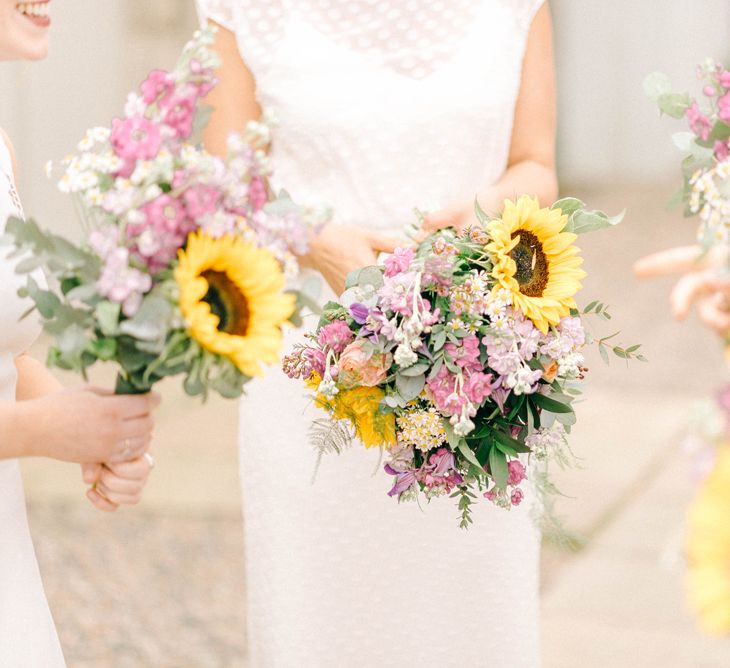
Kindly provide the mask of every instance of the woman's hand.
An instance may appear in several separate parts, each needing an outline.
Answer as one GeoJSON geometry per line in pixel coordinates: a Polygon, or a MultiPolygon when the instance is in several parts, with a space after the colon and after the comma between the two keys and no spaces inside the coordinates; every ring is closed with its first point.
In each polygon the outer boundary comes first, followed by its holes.
{"type": "Polygon", "coordinates": [[[362,230],[356,227],[345,226],[329,222],[311,241],[309,254],[302,258],[302,266],[311,267],[319,271],[338,296],[345,288],[345,279],[350,272],[358,268],[375,265],[377,261],[377,254],[381,252],[392,253],[399,244],[386,236],[362,230]]]}
{"type": "Polygon", "coordinates": [[[154,460],[148,452],[145,455],[134,460],[112,464],[90,464],[82,465],[83,477],[85,483],[93,486],[87,491],[87,498],[99,510],[110,512],[115,510],[121,505],[136,505],[141,499],[142,493],[154,464],[154,460]]]}
{"type": "Polygon", "coordinates": [[[634,267],[636,275],[643,278],[680,273],[685,273],[679,279],[672,290],[670,298],[673,316],[682,321],[695,303],[700,320],[718,334],[724,336],[730,335],[730,275],[718,273],[727,261],[727,250],[717,248],[703,255],[699,246],[687,246],[670,249],[646,256],[637,261],[634,267]]]}
{"type": "Polygon", "coordinates": [[[160,399],[156,393],[133,396],[116,396],[104,390],[88,387],[61,390],[31,401],[21,401],[14,405],[17,421],[17,438],[24,447],[22,454],[49,457],[61,460],[82,463],[93,463],[100,462],[115,463],[139,458],[148,450],[152,438],[153,426],[152,412],[159,405],[160,399]]]}

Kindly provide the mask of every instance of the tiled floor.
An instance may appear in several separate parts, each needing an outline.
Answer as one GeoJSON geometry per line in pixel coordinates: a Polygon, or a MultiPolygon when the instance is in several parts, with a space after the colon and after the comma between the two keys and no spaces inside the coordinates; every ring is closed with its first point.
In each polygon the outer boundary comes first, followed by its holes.
{"type": "MultiPolygon", "coordinates": [[[[568,496],[561,504],[567,528],[585,535],[588,543],[577,553],[560,552],[547,544],[544,552],[542,625],[545,668],[717,668],[730,666],[730,642],[701,637],[683,603],[682,525],[684,509],[693,492],[688,463],[678,447],[692,400],[710,392],[728,375],[714,339],[694,323],[675,325],[665,308],[670,279],[638,284],[629,275],[633,259],[649,250],[691,240],[693,226],[661,206],[670,189],[653,191],[619,190],[614,193],[582,193],[593,204],[615,210],[628,206],[630,215],[620,229],[581,240],[590,275],[585,284],[585,301],[600,296],[613,306],[613,327],[623,330],[623,342],[644,342],[650,364],[627,367],[617,361],[606,369],[598,359],[591,359],[591,379],[573,436],[574,449],[582,461],[582,469],[559,474],[561,487],[568,496]]],[[[174,387],[166,387],[155,452],[159,463],[142,506],[107,517],[87,508],[77,472],[69,465],[46,462],[26,462],[26,479],[35,539],[49,596],[71,668],[242,666],[245,651],[243,598],[244,580],[235,441],[235,405],[213,400],[204,408],[182,397],[174,387]]]]}

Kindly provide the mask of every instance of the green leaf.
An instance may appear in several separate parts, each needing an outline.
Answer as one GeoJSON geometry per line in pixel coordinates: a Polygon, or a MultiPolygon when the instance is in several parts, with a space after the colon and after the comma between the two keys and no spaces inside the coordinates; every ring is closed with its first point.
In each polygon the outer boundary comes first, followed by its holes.
{"type": "Polygon", "coordinates": [[[430,365],[425,362],[419,362],[405,369],[399,371],[398,373],[403,376],[412,377],[423,375],[428,371],[430,365]]]}
{"type": "Polygon", "coordinates": [[[496,486],[502,489],[506,489],[508,477],[508,470],[507,461],[505,455],[496,448],[492,448],[489,455],[489,464],[491,474],[496,486]]]}
{"type": "Polygon", "coordinates": [[[459,446],[463,439],[455,434],[453,427],[448,420],[444,419],[443,418],[442,423],[447,436],[447,440],[450,446],[453,451],[457,451],[459,448],[459,446]]]}
{"type": "Polygon", "coordinates": [[[382,270],[376,266],[368,266],[354,271],[348,274],[346,281],[346,288],[369,285],[376,289],[378,289],[383,286],[384,282],[382,270]]]}
{"type": "Polygon", "coordinates": [[[432,338],[433,351],[436,352],[440,351],[444,347],[446,340],[447,334],[446,330],[442,329],[434,334],[432,338]]]}
{"type": "Polygon", "coordinates": [[[673,118],[679,119],[683,117],[687,109],[692,103],[691,97],[686,93],[664,93],[659,96],[656,101],[661,111],[665,114],[673,118]]]}
{"type": "Polygon", "coordinates": [[[486,225],[490,220],[490,218],[486,212],[482,208],[477,198],[475,198],[474,205],[475,214],[477,219],[482,225],[486,225]]]}
{"type": "Polygon", "coordinates": [[[551,207],[552,210],[560,209],[563,214],[569,216],[578,210],[586,207],[585,203],[579,199],[572,197],[565,197],[555,202],[551,207]]]}
{"type": "Polygon", "coordinates": [[[718,121],[713,127],[709,137],[709,141],[713,143],[716,141],[725,139],[730,138],[730,124],[722,121],[718,121]]]}
{"type": "Polygon", "coordinates": [[[465,440],[460,440],[458,447],[458,451],[467,461],[478,469],[483,470],[481,464],[477,458],[475,454],[468,445],[465,440]]]}
{"type": "Polygon", "coordinates": [[[491,432],[495,440],[495,441],[503,446],[520,453],[526,453],[531,452],[529,448],[519,441],[496,429],[491,432]]]}
{"type": "Polygon", "coordinates": [[[587,314],[594,310],[598,305],[600,303],[597,301],[593,301],[588,304],[585,308],[583,312],[585,314],[587,314]]]}
{"type": "Polygon", "coordinates": [[[549,412],[557,414],[560,413],[569,413],[574,411],[571,406],[560,402],[547,396],[537,393],[530,395],[531,401],[537,406],[549,412]]]}
{"type": "Polygon", "coordinates": [[[419,396],[425,384],[425,375],[422,374],[414,377],[405,375],[399,372],[396,376],[396,387],[403,400],[410,401],[419,396]]]}
{"type": "Polygon", "coordinates": [[[89,347],[91,352],[101,361],[108,361],[112,360],[116,357],[117,349],[117,341],[113,338],[104,337],[104,338],[95,339],[89,347]]]}
{"type": "Polygon", "coordinates": [[[577,234],[582,234],[612,227],[620,223],[624,219],[625,211],[610,217],[605,213],[601,211],[589,211],[581,209],[572,214],[565,228],[565,232],[571,232],[577,234]]]}
{"type": "Polygon", "coordinates": [[[168,324],[173,314],[172,306],[167,299],[154,294],[150,294],[145,297],[135,315],[130,319],[122,321],[119,327],[121,332],[142,341],[160,341],[164,339],[168,329],[168,324]]]}
{"type": "Polygon", "coordinates": [[[645,77],[643,84],[644,92],[651,100],[656,101],[658,100],[660,96],[670,93],[672,89],[670,79],[666,74],[659,72],[654,72],[645,77]]]}

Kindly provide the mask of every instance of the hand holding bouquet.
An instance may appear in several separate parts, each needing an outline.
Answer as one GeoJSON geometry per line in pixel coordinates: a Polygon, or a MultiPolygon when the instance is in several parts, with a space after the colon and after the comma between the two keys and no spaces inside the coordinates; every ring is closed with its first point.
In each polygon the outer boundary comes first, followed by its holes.
{"type": "MultiPolygon", "coordinates": [[[[574,299],[585,276],[575,234],[618,223],[601,212],[586,211],[582,202],[568,197],[547,210],[526,195],[515,202],[506,201],[503,216],[492,219],[477,207],[478,224],[460,235],[446,229],[429,237],[416,248],[402,248],[386,259],[384,267],[368,267],[351,274],[341,300],[327,304],[316,331],[283,361],[288,376],[302,379],[314,394],[316,404],[333,418],[315,422],[312,439],[322,451],[339,451],[357,439],[366,447],[383,447],[387,454],[386,472],[394,479],[389,495],[402,500],[450,495],[458,498],[463,528],[471,522],[470,507],[479,495],[504,508],[520,504],[524,495],[522,484],[528,474],[527,460],[567,459],[566,435],[575,421],[572,404],[586,371],[582,349],[595,342],[607,360],[609,350],[625,360],[637,356],[639,345],[624,349],[588,336],[574,299]]],[[[594,302],[583,311],[608,318],[604,305],[594,302]]]]}
{"type": "Polygon", "coordinates": [[[117,393],[143,393],[165,376],[185,374],[184,388],[191,395],[205,395],[210,388],[228,397],[239,396],[247,379],[261,373],[260,364],[277,362],[284,327],[296,316],[298,294],[285,292],[285,277],[297,273],[296,255],[306,253],[309,236],[322,215],[296,206],[284,192],[277,195],[267,186],[270,169],[265,151],[270,140],[268,124],[250,123],[245,136],[230,136],[226,160],[210,155],[193,143],[196,132],[205,124],[206,112],[200,101],[216,83],[214,69],[218,60],[210,48],[214,31],[206,28],[187,44],[173,72],[154,70],[127,101],[124,117],[115,119],[110,128],[91,128],[78,146],[78,153],[67,158],[59,188],[77,197],[88,236],[80,246],[42,230],[33,221],[10,220],[7,229],[21,254],[31,253],[17,267],[23,273],[41,266],[58,285],[46,289],[28,277],[27,290],[55,342],[49,353],[49,365],[83,372],[98,360],[119,364],[117,393]]]}

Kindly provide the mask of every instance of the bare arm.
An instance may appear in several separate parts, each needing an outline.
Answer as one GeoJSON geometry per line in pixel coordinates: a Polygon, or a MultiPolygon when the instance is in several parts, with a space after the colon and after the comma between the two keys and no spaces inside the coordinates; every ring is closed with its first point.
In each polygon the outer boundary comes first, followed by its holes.
{"type": "Polygon", "coordinates": [[[232,132],[242,132],[249,121],[260,119],[261,110],[256,98],[256,89],[253,75],[242,59],[238,47],[235,35],[229,30],[211,21],[218,29],[213,47],[221,58],[221,65],[217,73],[219,82],[207,97],[205,102],[214,108],[214,112],[203,134],[203,141],[207,150],[216,155],[225,155],[227,137],[232,132]]]}
{"type": "MultiPolygon", "coordinates": [[[[496,213],[501,210],[503,200],[525,194],[537,196],[543,206],[551,204],[557,197],[558,188],[555,164],[556,107],[555,72],[553,57],[552,22],[547,1],[537,12],[530,29],[523,61],[521,83],[515,110],[508,164],[507,168],[498,182],[485,188],[477,196],[483,208],[489,213],[496,213]]],[[[426,226],[429,231],[449,226],[461,228],[473,222],[473,202],[460,202],[429,217],[426,226]]]]}
{"type": "Polygon", "coordinates": [[[27,354],[23,354],[16,358],[15,364],[18,372],[18,379],[16,389],[16,400],[21,401],[34,399],[62,389],[60,382],[37,360],[27,354]]]}

